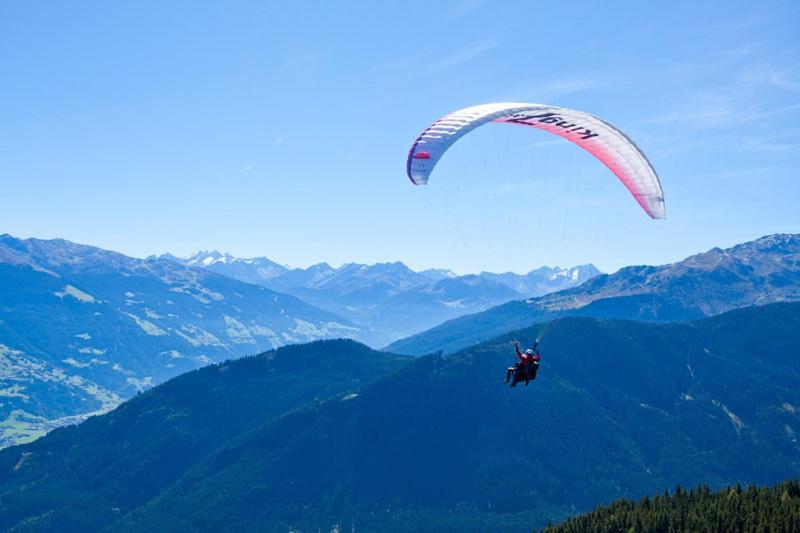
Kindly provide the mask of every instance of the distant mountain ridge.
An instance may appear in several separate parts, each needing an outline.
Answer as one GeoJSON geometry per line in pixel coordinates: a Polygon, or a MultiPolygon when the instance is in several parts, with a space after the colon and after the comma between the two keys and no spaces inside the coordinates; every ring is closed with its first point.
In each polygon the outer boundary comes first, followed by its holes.
{"type": "Polygon", "coordinates": [[[251,272],[263,268],[263,274],[258,278],[276,288],[291,288],[295,287],[320,288],[336,280],[349,288],[347,281],[354,278],[353,273],[366,273],[366,278],[390,274],[398,275],[398,279],[411,280],[411,286],[425,284],[425,279],[436,281],[476,276],[498,282],[509,287],[524,296],[533,297],[580,284],[602,273],[592,264],[581,265],[567,268],[543,266],[532,270],[525,274],[518,274],[513,272],[495,273],[484,271],[478,274],[459,275],[448,269],[431,268],[417,272],[409,268],[400,261],[374,264],[346,263],[337,269],[324,262],[305,268],[292,268],[275,262],[265,257],[240,258],[216,251],[198,251],[186,257],[179,257],[166,253],[151,258],[175,260],[187,265],[202,267],[238,279],[239,274],[256,280],[252,275],[236,273],[235,267],[250,265],[251,272]]]}
{"type": "Polygon", "coordinates": [[[419,355],[440,350],[451,352],[515,329],[562,316],[585,316],[660,321],[688,320],[710,316],[738,308],[776,302],[800,300],[800,235],[778,234],[764,237],[726,249],[714,248],[676,263],[660,266],[634,266],[622,268],[615,273],[599,275],[577,287],[522,301],[509,302],[476,314],[459,317],[424,332],[390,344],[388,350],[419,355]]]}
{"type": "Polygon", "coordinates": [[[580,285],[603,273],[591,264],[567,268],[559,268],[541,267],[522,275],[510,272],[499,274],[487,272],[481,272],[480,276],[503,283],[517,292],[528,297],[536,297],[580,285]]]}
{"type": "Polygon", "coordinates": [[[179,258],[166,253],[158,258],[171,259],[190,266],[206,268],[214,272],[250,283],[259,284],[287,273],[289,268],[274,262],[264,257],[248,259],[242,259],[234,257],[229,254],[222,254],[216,251],[207,252],[199,251],[186,258],[179,258]]]}
{"type": "Polygon", "coordinates": [[[60,240],[17,239],[7,234],[0,236],[0,446],[36,436],[58,424],[95,411],[111,408],[127,397],[178,374],[210,363],[287,344],[331,337],[359,337],[363,329],[343,317],[315,307],[294,297],[173,261],[135,259],[122,254],[60,240]]]}
{"type": "Polygon", "coordinates": [[[540,267],[525,274],[484,272],[460,276],[447,269],[432,269],[416,272],[401,262],[368,264],[348,263],[336,268],[322,262],[305,269],[290,269],[264,257],[244,259],[214,251],[196,253],[182,259],[167,254],[158,257],[179,261],[183,264],[202,267],[236,279],[293,295],[316,306],[341,315],[364,327],[372,334],[368,339],[374,345],[382,345],[391,341],[428,328],[455,317],[476,312],[513,299],[536,296],[578,285],[601,273],[591,264],[569,268],[540,267]]]}

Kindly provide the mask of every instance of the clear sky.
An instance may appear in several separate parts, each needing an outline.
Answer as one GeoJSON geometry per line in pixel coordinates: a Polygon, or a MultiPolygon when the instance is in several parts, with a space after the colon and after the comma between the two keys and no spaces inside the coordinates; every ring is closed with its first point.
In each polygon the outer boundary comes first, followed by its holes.
{"type": "Polygon", "coordinates": [[[413,267],[448,267],[457,271],[504,270],[526,271],[535,266],[592,262],[607,272],[628,264],[669,262],[715,246],[727,246],[774,232],[800,233],[800,12],[799,2],[577,2],[487,1],[287,2],[50,2],[0,1],[0,232],[23,237],[60,237],[140,256],[169,251],[181,255],[200,249],[217,249],[241,256],[265,256],[290,265],[401,260],[413,267]],[[528,128],[491,125],[466,137],[442,160],[427,188],[413,187],[404,175],[407,150],[419,131],[438,116],[465,106],[493,101],[543,102],[589,111],[624,129],[648,155],[662,179],[668,211],[667,221],[651,221],[605,167],[569,144],[528,128]]]}

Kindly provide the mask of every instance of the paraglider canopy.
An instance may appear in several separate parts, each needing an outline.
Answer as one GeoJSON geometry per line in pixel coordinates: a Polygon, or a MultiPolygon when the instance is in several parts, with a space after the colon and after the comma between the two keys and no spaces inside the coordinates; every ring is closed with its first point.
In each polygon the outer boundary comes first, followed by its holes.
{"type": "Polygon", "coordinates": [[[666,215],[662,188],[654,169],[646,157],[630,138],[612,125],[588,113],[549,105],[518,103],[491,103],[465,108],[451,113],[437,120],[421,133],[410,149],[407,161],[407,175],[414,185],[425,185],[440,158],[458,139],[478,127],[491,122],[528,126],[547,131],[571,141],[590,153],[608,167],[620,180],[648,215],[656,219],[665,219],[666,215]]]}

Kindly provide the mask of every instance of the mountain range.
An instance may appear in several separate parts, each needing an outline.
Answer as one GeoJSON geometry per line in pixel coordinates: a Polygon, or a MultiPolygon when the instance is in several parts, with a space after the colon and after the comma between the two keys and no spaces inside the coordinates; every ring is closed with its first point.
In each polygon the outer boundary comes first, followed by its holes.
{"type": "Polygon", "coordinates": [[[751,305],[800,300],[800,235],[779,234],[765,237],[725,249],[716,248],[675,263],[661,266],[634,266],[623,268],[612,274],[602,274],[577,287],[535,298],[508,302],[479,313],[463,316],[446,322],[429,330],[390,344],[387,349],[394,352],[418,355],[437,351],[452,352],[515,329],[566,316],[586,316],[654,321],[692,320],[751,305]]]}
{"type": "Polygon", "coordinates": [[[0,529],[8,531],[301,531],[323,530],[440,531],[528,531],[622,497],[636,498],[703,481],[713,488],[740,483],[770,484],[800,474],[800,358],[800,303],[781,303],[743,309],[688,323],[655,323],[575,317],[564,318],[542,344],[542,366],[536,382],[510,390],[501,382],[505,368],[514,358],[511,339],[530,337],[541,328],[534,326],[450,355],[409,358],[371,350],[353,341],[324,341],[289,347],[192,371],[133,398],[111,412],[72,427],[60,428],[32,443],[0,450],[0,529]]]}
{"type": "MultiPolygon", "coordinates": [[[[519,297],[518,291],[481,276],[457,276],[444,269],[415,273],[401,263],[369,265],[348,264],[336,269],[322,263],[306,269],[289,269],[265,258],[239,259],[216,253],[197,254],[185,260],[168,255],[140,259],[63,240],[18,239],[4,234],[0,238],[0,447],[33,439],[58,426],[76,422],[91,413],[107,411],[134,394],[181,373],[207,364],[288,344],[325,338],[350,337],[376,345],[430,327],[445,319],[519,297]]],[[[550,269],[552,287],[579,282],[596,271],[591,266],[568,270],[550,269]]]]}
{"type": "Polygon", "coordinates": [[[201,267],[229,277],[295,296],[317,307],[336,313],[363,327],[370,345],[379,346],[427,329],[447,320],[466,314],[474,313],[511,300],[537,296],[579,285],[601,273],[592,264],[569,268],[542,267],[522,275],[509,272],[497,274],[487,272],[460,276],[446,269],[430,269],[419,272],[414,271],[401,262],[370,264],[348,263],[336,268],[321,262],[306,269],[291,269],[264,257],[244,259],[213,251],[196,253],[184,259],[167,254],[157,257],[177,261],[188,266],[201,267]]]}
{"type": "Polygon", "coordinates": [[[173,261],[136,259],[101,249],[60,240],[17,239],[5,234],[0,237],[0,446],[38,436],[55,425],[74,421],[76,416],[109,409],[130,396],[178,374],[214,362],[293,343],[333,337],[359,337],[363,329],[344,318],[287,295],[200,269],[187,267],[173,261]]]}
{"type": "MultiPolygon", "coordinates": [[[[135,393],[178,374],[202,365],[287,344],[331,337],[350,337],[371,343],[448,316],[515,297],[523,291],[542,290],[542,279],[549,279],[550,289],[560,283],[578,283],[596,272],[592,267],[569,269],[540,269],[525,276],[486,273],[460,277],[447,270],[413,271],[401,263],[369,265],[348,264],[336,269],[323,263],[306,269],[289,269],[263,258],[243,260],[220,254],[198,254],[188,260],[168,256],[143,260],[62,240],[22,240],[0,235],[0,446],[33,439],[58,425],[76,422],[89,413],[106,411],[135,393]],[[273,285],[297,296],[262,286],[270,275],[273,285]]],[[[725,250],[715,249],[672,265],[629,267],[610,275],[597,275],[582,285],[541,297],[515,301],[449,321],[426,332],[391,344],[390,351],[415,355],[439,351],[451,352],[513,330],[553,318],[556,329],[562,316],[581,315],[665,321],[696,318],[747,305],[800,299],[800,238],[792,235],[774,235],[725,250]]]]}

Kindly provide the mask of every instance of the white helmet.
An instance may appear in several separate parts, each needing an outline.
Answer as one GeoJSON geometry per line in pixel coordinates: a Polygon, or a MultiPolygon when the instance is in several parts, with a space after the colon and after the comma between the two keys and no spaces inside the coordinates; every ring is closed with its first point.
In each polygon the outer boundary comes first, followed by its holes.
{"type": "Polygon", "coordinates": [[[525,352],[526,355],[533,355],[533,350],[531,349],[527,349],[525,352]]]}

